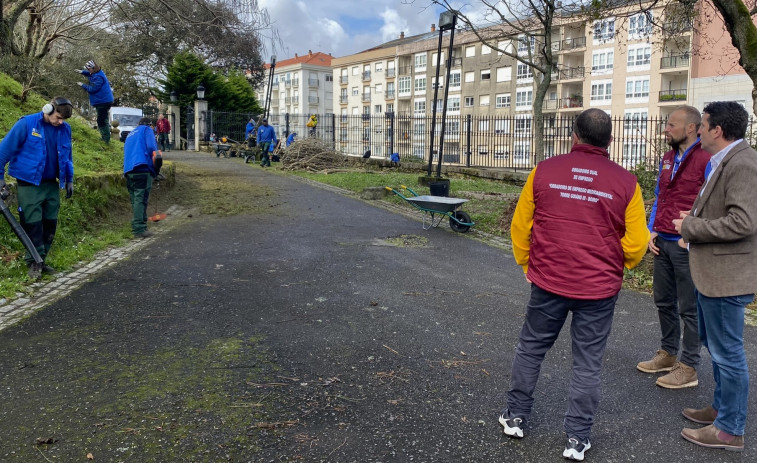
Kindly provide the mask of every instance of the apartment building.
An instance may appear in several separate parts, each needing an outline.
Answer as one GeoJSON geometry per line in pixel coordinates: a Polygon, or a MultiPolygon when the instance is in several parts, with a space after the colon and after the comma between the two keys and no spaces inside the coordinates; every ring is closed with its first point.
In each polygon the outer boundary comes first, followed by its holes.
{"type": "MultiPolygon", "coordinates": [[[[541,45],[521,37],[494,38],[484,43],[471,31],[456,31],[451,60],[445,59],[449,46],[449,31],[443,36],[441,56],[438,56],[439,34],[432,25],[430,32],[388,42],[370,50],[333,60],[333,72],[340,85],[334,104],[342,116],[343,126],[337,140],[341,149],[356,155],[369,148],[374,155],[388,156],[390,151],[427,159],[430,149],[437,151],[445,89],[447,93],[443,161],[464,163],[469,153],[473,165],[494,165],[486,160],[508,160],[508,165],[528,167],[533,164],[533,102],[537,83],[529,66],[498,50],[522,54],[541,45]],[[362,136],[358,140],[350,134],[355,127],[347,116],[363,115],[362,136]],[[430,132],[432,110],[437,109],[433,148],[430,132]],[[388,77],[390,62],[393,67],[392,78],[388,77]],[[436,87],[437,61],[440,77],[436,87]]],[[[708,21],[693,32],[690,22],[666,16],[665,4],[643,13],[634,2],[596,21],[559,14],[553,25],[551,49],[557,61],[542,109],[545,120],[545,157],[568,150],[572,118],[586,108],[597,107],[623,122],[614,135],[618,142],[610,147],[612,157],[628,167],[647,161],[664,145],[661,122],[681,103],[701,108],[714,99],[742,101],[751,113],[751,81],[737,64],[738,57],[721,22],[708,21]]]]}
{"type": "MultiPolygon", "coordinates": [[[[292,58],[279,61],[275,65],[271,95],[271,102],[270,113],[274,120],[279,120],[278,115],[285,114],[316,114],[321,115],[334,112],[333,98],[332,55],[319,52],[313,52],[309,50],[307,54],[301,56],[297,54],[292,58]]],[[[264,104],[268,90],[268,76],[258,92],[259,101],[264,104]]],[[[266,66],[266,70],[271,68],[269,62],[266,66]]]]}

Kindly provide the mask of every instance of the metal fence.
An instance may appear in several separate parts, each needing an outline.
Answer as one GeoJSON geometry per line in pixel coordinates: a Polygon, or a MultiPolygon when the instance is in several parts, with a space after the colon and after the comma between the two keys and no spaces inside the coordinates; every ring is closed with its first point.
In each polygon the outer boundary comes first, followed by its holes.
{"type": "MultiPolygon", "coordinates": [[[[389,158],[392,153],[398,153],[402,161],[428,161],[431,147],[431,115],[397,113],[350,115],[318,114],[318,125],[313,129],[306,127],[310,114],[287,114],[269,116],[269,124],[273,126],[278,136],[284,139],[294,131],[298,139],[313,136],[329,141],[335,149],[349,155],[363,156],[369,149],[372,157],[389,158]]],[[[507,168],[529,170],[543,158],[537,158],[533,116],[529,115],[499,116],[447,115],[444,130],[444,143],[440,148],[441,117],[437,116],[434,132],[434,164],[438,161],[438,154],[441,150],[443,164],[473,167],[507,168]]],[[[613,141],[608,150],[612,160],[629,169],[641,167],[657,170],[662,153],[670,149],[664,138],[665,119],[657,118],[613,118],[613,141]]],[[[544,116],[543,159],[570,151],[574,117],[544,116]]],[[[244,127],[250,115],[227,116],[234,113],[223,113],[229,125],[227,136],[234,138],[237,130],[243,139],[244,127]]],[[[755,144],[754,123],[749,124],[748,139],[755,144]]],[[[219,119],[211,110],[207,119],[220,126],[219,119]]]]}

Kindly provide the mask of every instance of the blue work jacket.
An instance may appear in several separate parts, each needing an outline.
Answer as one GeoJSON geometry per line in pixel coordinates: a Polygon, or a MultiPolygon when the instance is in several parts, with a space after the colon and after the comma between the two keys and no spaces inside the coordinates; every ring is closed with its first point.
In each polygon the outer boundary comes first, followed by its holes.
{"type": "Polygon", "coordinates": [[[269,125],[262,125],[258,128],[257,137],[257,142],[258,144],[266,142],[271,142],[276,143],[277,140],[274,128],[269,125]]]}
{"type": "Polygon", "coordinates": [[[105,74],[101,69],[93,74],[86,70],[82,70],[81,73],[89,78],[90,85],[84,85],[83,88],[88,92],[91,105],[106,104],[115,102],[111,87],[105,74]]]}
{"type": "MultiPolygon", "coordinates": [[[[0,143],[0,169],[4,170],[5,166],[9,163],[8,174],[16,179],[36,185],[40,185],[47,157],[47,149],[42,126],[44,119],[43,112],[33,114],[21,117],[0,143]]],[[[59,170],[58,175],[60,187],[64,188],[66,182],[73,182],[74,171],[72,157],[71,126],[64,121],[61,126],[62,131],[59,135],[57,148],[59,170]]]]}
{"type": "Polygon", "coordinates": [[[124,163],[123,170],[124,174],[131,172],[140,166],[146,166],[152,175],[156,176],[152,157],[154,152],[158,150],[154,132],[149,126],[141,125],[129,133],[124,143],[124,163]]]}

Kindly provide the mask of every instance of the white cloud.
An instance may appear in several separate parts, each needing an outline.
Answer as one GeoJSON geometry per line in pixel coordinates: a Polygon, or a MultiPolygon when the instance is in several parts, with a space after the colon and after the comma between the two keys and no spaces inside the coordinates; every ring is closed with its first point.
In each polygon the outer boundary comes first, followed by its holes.
{"type": "Polygon", "coordinates": [[[275,51],[280,60],[293,57],[295,53],[301,55],[309,50],[330,53],[335,57],[353,54],[397,38],[402,31],[407,36],[421,33],[430,30],[430,24],[437,22],[438,14],[433,8],[424,8],[417,3],[407,4],[400,0],[374,0],[370,2],[357,2],[353,0],[259,0],[260,7],[267,10],[282,43],[274,43],[272,39],[266,43],[267,51],[275,51]]]}

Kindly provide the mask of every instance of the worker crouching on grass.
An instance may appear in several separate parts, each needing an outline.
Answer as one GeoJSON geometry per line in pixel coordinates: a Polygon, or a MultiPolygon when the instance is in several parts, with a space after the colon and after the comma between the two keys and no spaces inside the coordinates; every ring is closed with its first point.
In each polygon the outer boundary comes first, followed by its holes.
{"type": "Polygon", "coordinates": [[[133,213],[131,224],[133,235],[137,238],[146,238],[153,235],[147,229],[147,208],[152,184],[162,161],[157,145],[154,133],[150,127],[150,118],[141,118],[137,128],[129,133],[124,144],[124,173],[130,197],[133,213]]]}

